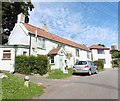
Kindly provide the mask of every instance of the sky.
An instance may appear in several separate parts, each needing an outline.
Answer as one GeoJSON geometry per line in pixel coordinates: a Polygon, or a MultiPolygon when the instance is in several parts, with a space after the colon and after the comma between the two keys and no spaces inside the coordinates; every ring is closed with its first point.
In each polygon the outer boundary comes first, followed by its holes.
{"type": "Polygon", "coordinates": [[[32,2],[35,8],[30,12],[30,21],[29,23],[35,26],[42,28],[44,25],[45,23],[48,27],[48,32],[52,33],[65,38],[71,40],[80,44],[84,44],[88,46],[90,46],[94,44],[103,44],[107,47],[109,47],[113,44],[118,44],[118,3],[116,2],[32,2]]]}

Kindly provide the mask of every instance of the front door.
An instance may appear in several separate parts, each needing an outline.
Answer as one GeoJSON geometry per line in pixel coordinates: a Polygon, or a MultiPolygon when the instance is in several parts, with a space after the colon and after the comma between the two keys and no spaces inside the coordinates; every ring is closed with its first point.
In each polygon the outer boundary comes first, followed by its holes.
{"type": "Polygon", "coordinates": [[[64,67],[63,59],[63,56],[59,56],[59,67],[62,71],[64,67]]]}

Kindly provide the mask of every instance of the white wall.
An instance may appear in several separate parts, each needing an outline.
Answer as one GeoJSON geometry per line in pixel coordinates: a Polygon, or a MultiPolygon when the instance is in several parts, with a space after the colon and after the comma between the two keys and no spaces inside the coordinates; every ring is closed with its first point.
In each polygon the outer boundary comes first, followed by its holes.
{"type": "Polygon", "coordinates": [[[97,49],[92,49],[93,61],[100,59],[105,59],[106,63],[104,64],[104,68],[112,68],[112,66],[111,61],[112,61],[111,57],[110,50],[104,50],[105,54],[97,54],[97,49]]]}
{"type": "MultiPolygon", "coordinates": [[[[14,28],[9,38],[9,40],[8,44],[11,45],[17,44],[18,45],[30,45],[30,35],[28,35],[28,31],[27,30],[22,23],[17,23],[14,28]]],[[[47,55],[50,50],[57,47],[58,46],[58,42],[53,41],[48,39],[45,39],[45,49],[41,49],[37,47],[38,43],[37,44],[36,37],[33,35],[31,35],[31,54],[34,55],[40,54],[43,55],[47,55]]],[[[80,55],[78,58],[76,55],[76,48],[75,48],[71,46],[65,45],[65,51],[68,52],[72,53],[72,56],[70,60],[66,59],[68,60],[67,62],[69,67],[71,67],[75,64],[76,60],[76,59],[81,60],[88,60],[87,55],[87,51],[86,51],[79,49],[79,53],[80,55]]],[[[29,52],[29,49],[26,49],[26,50],[22,48],[17,50],[17,55],[22,55],[23,53],[23,51],[27,51],[27,56],[29,52]]],[[[54,58],[58,58],[57,56],[54,58]]],[[[56,60],[56,64],[58,64],[57,62],[56,60]]],[[[56,68],[58,67],[57,65],[56,68]]],[[[53,67],[54,69],[54,66],[53,67]]]]}
{"type": "Polygon", "coordinates": [[[68,60],[68,66],[71,67],[75,64],[76,60],[91,60],[91,52],[89,52],[90,58],[87,57],[87,51],[79,49],[79,56],[80,57],[76,56],[76,48],[66,45],[65,47],[65,51],[71,53],[72,53],[73,56],[72,56],[70,60],[68,60]]]}
{"type": "Polygon", "coordinates": [[[15,56],[14,52],[15,52],[14,48],[0,48],[0,70],[13,71],[14,71],[14,66],[15,56]],[[11,50],[11,60],[3,60],[3,50],[11,50]]]}
{"type": "Polygon", "coordinates": [[[8,44],[11,45],[16,45],[14,44],[21,45],[29,45],[29,38],[27,34],[27,30],[25,30],[24,26],[21,24],[16,24],[12,32],[11,33],[10,37],[9,35],[8,44]]]}

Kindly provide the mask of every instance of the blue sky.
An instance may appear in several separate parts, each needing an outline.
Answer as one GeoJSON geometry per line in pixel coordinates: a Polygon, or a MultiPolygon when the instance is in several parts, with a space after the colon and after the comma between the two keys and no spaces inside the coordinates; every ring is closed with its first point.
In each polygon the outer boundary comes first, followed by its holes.
{"type": "Polygon", "coordinates": [[[34,25],[41,28],[45,25],[46,23],[49,28],[48,30],[49,32],[60,36],[70,40],[74,41],[78,43],[87,45],[88,46],[95,44],[99,44],[99,43],[103,44],[108,47],[110,47],[112,43],[113,44],[117,44],[118,42],[118,8],[117,2],[33,2],[35,8],[34,9],[31,13],[30,11],[30,24],[34,25]]]}

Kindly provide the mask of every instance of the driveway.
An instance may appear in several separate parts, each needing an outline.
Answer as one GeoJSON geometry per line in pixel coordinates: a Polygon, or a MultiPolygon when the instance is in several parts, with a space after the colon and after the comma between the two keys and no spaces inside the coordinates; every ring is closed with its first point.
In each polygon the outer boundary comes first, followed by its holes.
{"type": "MultiPolygon", "coordinates": [[[[34,76],[30,76],[30,80],[35,83],[43,83],[44,86],[45,84],[46,90],[45,88],[45,93],[41,96],[32,98],[35,99],[118,99],[118,70],[116,69],[109,69],[104,71],[99,73],[100,74],[96,74],[89,76],[84,75],[79,75],[73,76],[69,78],[62,80],[45,79],[45,78],[34,76]]],[[[24,76],[25,75],[18,74],[14,74],[16,75],[23,78],[24,76]]]]}

